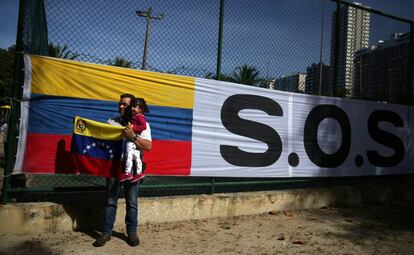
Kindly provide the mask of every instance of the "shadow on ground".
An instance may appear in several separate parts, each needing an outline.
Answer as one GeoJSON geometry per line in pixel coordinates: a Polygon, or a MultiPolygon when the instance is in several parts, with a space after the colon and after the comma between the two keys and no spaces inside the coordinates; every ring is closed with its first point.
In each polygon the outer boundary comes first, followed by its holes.
{"type": "Polygon", "coordinates": [[[24,254],[41,254],[43,255],[54,254],[53,250],[46,246],[40,241],[24,241],[26,242],[22,242],[22,243],[10,248],[7,248],[7,250],[2,250],[4,249],[0,248],[0,255],[24,254]]]}
{"type": "Polygon", "coordinates": [[[399,208],[394,208],[388,205],[362,205],[346,208],[331,208],[327,207],[319,210],[319,218],[314,218],[308,219],[319,223],[323,223],[329,221],[336,222],[336,229],[326,229],[320,234],[328,238],[347,241],[356,245],[375,247],[379,242],[395,243],[392,248],[394,254],[402,254],[399,249],[405,249],[404,246],[411,245],[402,240],[412,239],[414,235],[414,211],[411,207],[399,208]],[[338,219],[338,214],[343,216],[338,219]]]}

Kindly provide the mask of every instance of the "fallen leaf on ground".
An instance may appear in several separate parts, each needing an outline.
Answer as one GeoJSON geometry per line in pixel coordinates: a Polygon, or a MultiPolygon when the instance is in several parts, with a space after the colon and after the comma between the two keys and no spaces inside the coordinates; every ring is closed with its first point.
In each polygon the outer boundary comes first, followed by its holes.
{"type": "Polygon", "coordinates": [[[297,240],[292,242],[294,244],[298,244],[302,245],[306,243],[305,242],[301,240],[297,240]]]}
{"type": "Polygon", "coordinates": [[[222,229],[231,229],[231,226],[227,224],[224,224],[220,226],[222,229]]]}

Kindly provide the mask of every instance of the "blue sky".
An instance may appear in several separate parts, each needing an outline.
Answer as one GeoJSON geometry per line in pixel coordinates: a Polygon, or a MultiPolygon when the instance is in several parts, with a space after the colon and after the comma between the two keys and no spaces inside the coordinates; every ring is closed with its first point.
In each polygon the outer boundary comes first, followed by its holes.
{"type": "MultiPolygon", "coordinates": [[[[132,61],[138,67],[142,58],[143,38],[145,31],[145,20],[134,15],[134,10],[147,8],[150,4],[156,12],[165,11],[165,19],[152,23],[152,29],[148,64],[156,69],[167,71],[191,68],[189,75],[199,72],[214,72],[216,64],[218,1],[209,1],[123,0],[124,6],[118,5],[118,9],[112,8],[113,2],[109,0],[97,1],[54,1],[46,0],[46,6],[58,2],[64,13],[48,13],[49,29],[49,40],[61,44],[67,44],[85,57],[85,61],[97,62],[120,56],[132,61]],[[70,5],[78,2],[89,7],[89,19],[94,26],[84,27],[84,13],[76,10],[70,5]],[[118,21],[122,20],[124,24],[112,22],[111,17],[118,21]],[[65,36],[58,32],[63,30],[68,32],[65,36]]],[[[231,72],[236,66],[244,64],[254,65],[266,76],[277,76],[293,72],[306,70],[306,66],[313,62],[318,62],[319,54],[320,22],[322,1],[318,0],[287,1],[261,0],[255,1],[225,0],[225,11],[222,70],[227,73],[231,72]]],[[[0,0],[0,48],[6,48],[14,44],[17,26],[18,0],[0,0]]],[[[363,4],[390,14],[414,20],[414,0],[360,0],[363,4]]],[[[409,28],[377,17],[371,18],[372,32],[370,39],[372,44],[394,32],[406,32],[409,28]]],[[[326,4],[325,35],[323,46],[323,61],[329,63],[331,13],[336,5],[328,0],[326,4]]]]}
{"type": "MultiPolygon", "coordinates": [[[[6,48],[15,43],[15,39],[17,27],[17,22],[18,8],[19,0],[0,0],[0,48],[6,48]]],[[[414,20],[414,1],[410,0],[358,0],[363,4],[379,10],[381,10],[387,13],[409,19],[414,20]]]]}
{"type": "MultiPolygon", "coordinates": [[[[17,26],[18,7],[19,1],[17,0],[0,0],[0,48],[6,48],[10,46],[15,43],[17,26]]],[[[414,20],[414,1],[410,0],[361,0],[357,2],[363,3],[363,4],[382,11],[387,13],[409,19],[414,20]]],[[[259,1],[255,3],[259,3],[259,1]]]]}
{"type": "Polygon", "coordinates": [[[15,43],[16,37],[17,24],[18,8],[18,2],[20,1],[14,0],[1,0],[0,3],[0,48],[6,48],[10,46],[15,43]]]}

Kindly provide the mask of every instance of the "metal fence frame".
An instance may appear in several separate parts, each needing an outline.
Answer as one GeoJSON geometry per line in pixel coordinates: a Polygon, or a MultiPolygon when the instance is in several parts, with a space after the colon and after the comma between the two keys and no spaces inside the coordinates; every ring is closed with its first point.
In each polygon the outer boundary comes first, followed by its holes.
{"type": "MultiPolygon", "coordinates": [[[[274,178],[270,179],[230,178],[204,178],[200,181],[187,183],[158,183],[153,184],[144,182],[141,187],[142,192],[147,196],[164,194],[160,191],[167,190],[167,194],[181,194],[208,193],[212,194],[218,191],[221,192],[221,187],[233,187],[232,191],[261,190],[291,188],[326,187],[363,183],[374,181],[395,180],[404,182],[413,176],[379,176],[379,177],[315,178],[274,178]]],[[[5,147],[6,157],[1,203],[4,204],[9,203],[11,195],[21,201],[51,200],[52,194],[68,194],[73,197],[75,193],[89,194],[104,191],[104,186],[87,187],[86,189],[69,189],[57,189],[53,188],[41,189],[18,188],[10,189],[10,182],[14,159],[14,152],[16,152],[18,131],[16,128],[9,128],[7,139],[7,146],[5,147]],[[21,198],[28,194],[38,194],[32,198],[21,198]]],[[[23,34],[25,17],[25,5],[28,0],[20,0],[16,41],[16,49],[12,88],[11,113],[9,121],[9,127],[16,127],[18,124],[18,118],[20,111],[19,99],[22,93],[21,89],[24,77],[23,64],[23,54],[25,50],[23,38],[23,34]]],[[[407,74],[407,104],[412,104],[413,67],[414,51],[413,53],[414,44],[413,33],[414,21],[392,15],[373,9],[340,0],[328,0],[336,3],[337,13],[336,23],[340,23],[339,9],[344,5],[367,11],[378,15],[409,24],[410,28],[410,39],[408,69],[410,70],[407,74]]],[[[215,78],[220,79],[221,75],[223,26],[225,21],[224,6],[225,0],[220,0],[218,31],[216,73],[215,78]]],[[[335,87],[337,87],[338,63],[334,64],[334,97],[335,95],[335,87]]],[[[340,34],[338,29],[336,29],[336,37],[339,38],[340,34]]],[[[336,47],[336,56],[338,56],[338,47],[336,47]]]]}

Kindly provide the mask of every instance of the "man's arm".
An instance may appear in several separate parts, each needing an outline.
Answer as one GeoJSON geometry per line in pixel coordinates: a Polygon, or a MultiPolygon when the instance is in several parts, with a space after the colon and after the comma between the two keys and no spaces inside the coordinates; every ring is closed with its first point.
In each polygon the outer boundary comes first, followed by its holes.
{"type": "Polygon", "coordinates": [[[134,142],[135,145],[141,149],[146,151],[150,151],[152,147],[152,141],[135,136],[135,132],[133,130],[131,125],[127,125],[125,128],[124,133],[125,137],[131,141],[134,142]]]}

